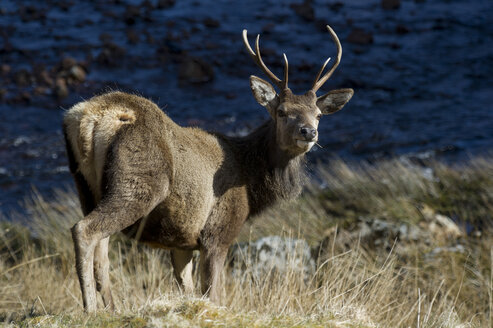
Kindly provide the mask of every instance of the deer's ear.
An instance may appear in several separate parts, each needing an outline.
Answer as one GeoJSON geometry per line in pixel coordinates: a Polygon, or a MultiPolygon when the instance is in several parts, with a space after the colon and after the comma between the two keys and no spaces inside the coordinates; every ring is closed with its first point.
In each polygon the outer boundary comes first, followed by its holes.
{"type": "Polygon", "coordinates": [[[251,89],[256,100],[259,104],[267,108],[267,109],[272,116],[279,103],[279,98],[275,90],[271,84],[264,80],[255,76],[250,76],[250,83],[251,89]]]}
{"type": "Polygon", "coordinates": [[[349,88],[350,89],[341,89],[333,90],[322,96],[317,99],[317,105],[323,114],[331,114],[336,112],[343,108],[346,103],[350,100],[354,93],[354,90],[349,88]]]}

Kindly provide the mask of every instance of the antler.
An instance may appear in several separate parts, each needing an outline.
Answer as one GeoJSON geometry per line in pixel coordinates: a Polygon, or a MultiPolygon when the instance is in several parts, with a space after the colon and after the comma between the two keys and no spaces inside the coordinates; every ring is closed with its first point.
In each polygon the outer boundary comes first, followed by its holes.
{"type": "Polygon", "coordinates": [[[247,50],[254,61],[269,78],[281,91],[287,89],[288,89],[288,61],[286,56],[284,53],[283,55],[285,63],[284,68],[284,79],[280,80],[276,75],[269,70],[261,58],[259,46],[259,41],[260,35],[257,35],[256,42],[255,41],[256,54],[252,49],[248,41],[247,35],[247,31],[245,28],[242,33],[243,37],[243,41],[247,50]]]}
{"type": "Polygon", "coordinates": [[[331,58],[329,57],[322,66],[313,83],[311,91],[312,90],[315,94],[331,76],[339,64],[342,56],[342,47],[340,42],[336,34],[328,24],[326,27],[330,33],[333,40],[336,44],[338,50],[336,61],[330,70],[321,78],[320,77],[325,69],[326,65],[327,65],[331,58]]]}

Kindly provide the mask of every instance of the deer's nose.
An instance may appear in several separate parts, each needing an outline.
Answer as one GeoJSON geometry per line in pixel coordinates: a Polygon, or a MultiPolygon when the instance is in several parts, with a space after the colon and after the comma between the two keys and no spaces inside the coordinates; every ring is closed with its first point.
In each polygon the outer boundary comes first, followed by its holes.
{"type": "Polygon", "coordinates": [[[300,128],[300,133],[305,139],[310,141],[314,139],[317,135],[317,131],[315,128],[309,127],[304,127],[300,128]]]}

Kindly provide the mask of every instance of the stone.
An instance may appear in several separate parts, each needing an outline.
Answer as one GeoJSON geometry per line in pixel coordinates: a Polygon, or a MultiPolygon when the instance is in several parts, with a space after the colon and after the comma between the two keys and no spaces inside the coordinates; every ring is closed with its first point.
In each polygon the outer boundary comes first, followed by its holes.
{"type": "Polygon", "coordinates": [[[110,34],[106,32],[104,32],[100,34],[98,38],[103,44],[109,43],[113,40],[113,36],[110,34]]]}
{"type": "Polygon", "coordinates": [[[364,45],[372,44],[373,42],[373,37],[372,33],[366,31],[360,28],[354,28],[350,33],[347,38],[347,42],[355,44],[364,45]]]}
{"type": "Polygon", "coordinates": [[[105,45],[97,56],[96,59],[99,64],[111,66],[115,66],[119,59],[121,59],[125,54],[125,49],[112,42],[109,42],[105,44],[105,45]]]}
{"type": "Polygon", "coordinates": [[[36,73],[36,79],[38,84],[45,85],[51,87],[53,86],[54,82],[52,78],[48,72],[44,69],[43,69],[36,73]]]}
{"type": "Polygon", "coordinates": [[[70,57],[66,57],[62,59],[61,64],[61,68],[64,70],[68,70],[77,64],[77,62],[74,58],[70,57]]]}
{"type": "Polygon", "coordinates": [[[458,244],[453,246],[445,247],[437,247],[435,248],[430,252],[425,255],[425,257],[428,261],[432,261],[436,260],[437,257],[442,256],[446,254],[465,254],[466,252],[466,248],[462,245],[458,244]]]}
{"type": "Polygon", "coordinates": [[[0,73],[3,77],[4,76],[9,74],[11,70],[11,66],[6,64],[2,64],[0,67],[0,73]]]}
{"type": "Polygon", "coordinates": [[[203,21],[204,26],[211,28],[218,28],[220,26],[220,22],[218,20],[208,17],[209,18],[205,18],[203,21]]]}
{"type": "Polygon", "coordinates": [[[20,70],[14,73],[14,80],[18,87],[26,87],[30,85],[31,85],[32,80],[32,76],[30,72],[26,69],[20,69],[20,70]]]}
{"type": "Polygon", "coordinates": [[[360,217],[356,223],[352,228],[344,230],[335,230],[335,228],[329,230],[324,233],[325,237],[321,241],[318,246],[314,247],[313,253],[323,257],[331,253],[332,247],[337,251],[344,251],[351,250],[355,245],[359,245],[364,249],[376,249],[374,248],[389,250],[394,248],[397,253],[402,252],[408,243],[414,243],[418,241],[427,242],[430,238],[430,233],[425,229],[415,225],[401,222],[388,221],[376,218],[372,218],[360,217]]]}
{"type": "Polygon", "coordinates": [[[179,73],[178,75],[180,82],[191,83],[196,84],[209,82],[213,80],[214,74],[212,66],[203,60],[199,58],[193,57],[187,57],[179,64],[179,73]]]}
{"type": "Polygon", "coordinates": [[[337,12],[344,7],[344,3],[342,2],[336,2],[329,4],[329,7],[332,11],[337,12]]]}
{"type": "Polygon", "coordinates": [[[57,98],[60,99],[66,98],[68,96],[69,92],[67,85],[66,80],[62,78],[57,78],[55,84],[55,88],[54,93],[57,98]]]}
{"type": "Polygon", "coordinates": [[[141,7],[132,5],[127,5],[126,9],[123,16],[124,16],[124,20],[127,25],[132,25],[136,23],[137,17],[138,19],[141,15],[140,8],[141,7]]]}
{"type": "Polygon", "coordinates": [[[270,273],[274,273],[283,274],[287,272],[292,272],[293,270],[307,278],[315,272],[316,264],[311,254],[311,249],[305,240],[289,238],[277,236],[268,236],[249,243],[240,243],[231,247],[229,254],[229,261],[232,275],[242,276],[246,273],[251,274],[254,278],[259,279],[270,273]]]}
{"type": "Polygon", "coordinates": [[[140,38],[138,33],[133,29],[128,29],[126,33],[127,39],[130,44],[136,44],[138,43],[140,38]]]}
{"type": "Polygon", "coordinates": [[[304,2],[300,4],[295,4],[297,3],[290,4],[290,7],[294,10],[296,14],[302,18],[307,21],[314,21],[315,17],[315,13],[314,9],[312,5],[312,1],[310,0],[305,0],[304,2]]]}
{"type": "Polygon", "coordinates": [[[42,86],[38,86],[33,89],[33,94],[38,96],[47,94],[48,93],[48,89],[46,87],[42,86]]]}
{"type": "Polygon", "coordinates": [[[401,4],[400,0],[382,0],[381,3],[382,8],[386,10],[394,10],[399,9],[401,4]]]}
{"type": "Polygon", "coordinates": [[[44,10],[31,5],[25,6],[21,5],[19,9],[19,14],[23,22],[28,22],[32,21],[45,20],[46,18],[46,14],[44,10]]]}
{"type": "Polygon", "coordinates": [[[440,236],[444,239],[448,239],[452,238],[456,239],[462,237],[464,234],[455,222],[450,218],[446,216],[437,213],[434,217],[434,221],[430,225],[430,229],[435,235],[440,236]],[[432,226],[433,223],[435,223],[433,227],[432,226]]]}
{"type": "Polygon", "coordinates": [[[396,33],[401,35],[406,34],[408,34],[410,31],[408,27],[401,24],[400,24],[396,26],[395,31],[396,33]]]}
{"type": "Polygon", "coordinates": [[[86,77],[86,72],[80,66],[76,65],[71,68],[69,72],[71,78],[72,77],[75,81],[79,82],[81,82],[85,81],[86,77]]]}
{"type": "Polygon", "coordinates": [[[426,205],[421,205],[420,210],[421,214],[426,221],[421,224],[427,226],[427,230],[433,234],[435,239],[448,240],[463,237],[465,233],[463,231],[452,219],[444,215],[438,213],[430,207],[426,205]]]}
{"type": "Polygon", "coordinates": [[[175,5],[176,0],[158,0],[157,3],[156,8],[159,9],[166,9],[171,7],[175,5]]]}

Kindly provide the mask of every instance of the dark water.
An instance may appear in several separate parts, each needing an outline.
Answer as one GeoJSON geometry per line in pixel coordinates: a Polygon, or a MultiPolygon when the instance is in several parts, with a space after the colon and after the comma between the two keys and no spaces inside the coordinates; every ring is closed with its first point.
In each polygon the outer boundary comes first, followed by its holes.
{"type": "Polygon", "coordinates": [[[309,158],[323,160],[335,154],[350,160],[369,159],[406,154],[424,153],[454,161],[490,152],[493,139],[493,1],[402,1],[398,10],[384,10],[380,1],[315,1],[299,9],[294,1],[257,0],[253,1],[146,1],[17,1],[1,0],[0,5],[0,62],[2,66],[0,92],[0,211],[11,211],[34,187],[47,196],[53,188],[70,185],[61,131],[62,110],[103,90],[118,89],[136,92],[154,100],[177,122],[184,125],[194,125],[231,134],[244,134],[267,118],[267,113],[253,101],[247,78],[252,74],[262,76],[247,54],[241,40],[241,29],[248,28],[251,38],[261,32],[261,46],[265,61],[280,77],[282,70],[282,52],[287,53],[290,64],[290,87],[297,93],[306,92],[325,57],[335,56],[335,48],[323,25],[329,23],[339,35],[344,51],[341,65],[324,88],[353,87],[357,93],[343,111],[322,119],[320,130],[320,143],[324,148],[312,151],[309,158]],[[75,83],[66,78],[67,71],[75,62],[88,74],[83,81],[75,83]],[[180,71],[198,57],[204,70],[196,76],[180,77],[180,71]],[[68,82],[68,96],[57,97],[56,77],[68,82]],[[44,82],[37,77],[44,70],[52,81],[44,82]],[[191,79],[203,79],[204,83],[191,83],[191,79]]]}

